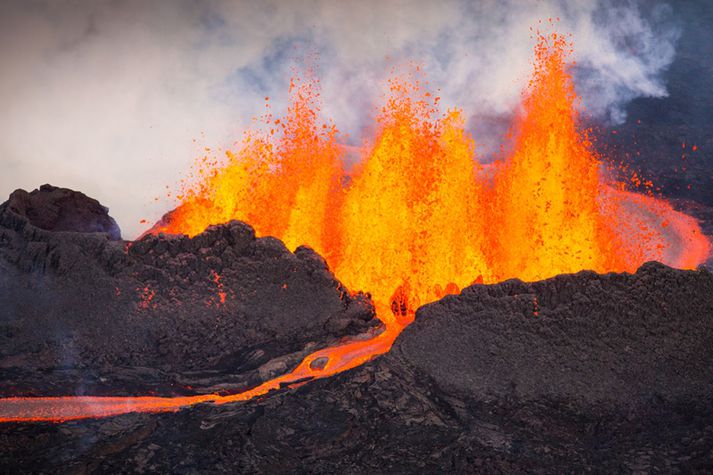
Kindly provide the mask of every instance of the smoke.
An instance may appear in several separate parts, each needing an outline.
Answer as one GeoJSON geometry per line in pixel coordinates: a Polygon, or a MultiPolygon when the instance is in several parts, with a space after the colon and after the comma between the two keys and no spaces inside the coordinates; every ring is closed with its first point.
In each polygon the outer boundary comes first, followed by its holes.
{"type": "Polygon", "coordinates": [[[422,66],[433,89],[438,89],[444,106],[463,108],[483,159],[498,146],[503,128],[517,104],[531,68],[533,41],[531,27],[549,30],[548,18],[559,18],[557,30],[573,34],[576,85],[588,113],[604,121],[620,122],[625,119],[624,107],[632,98],[666,96],[666,88],[661,76],[674,57],[679,28],[670,20],[671,8],[661,3],[610,0],[540,1],[499,0],[434,2],[397,0],[334,2],[328,0],[240,2],[177,1],[29,1],[3,2],[0,8],[0,49],[3,65],[0,81],[0,126],[5,136],[0,143],[0,196],[18,187],[33,188],[45,182],[80,189],[110,207],[125,236],[134,236],[147,226],[139,219],[153,221],[172,205],[163,200],[156,203],[153,198],[165,195],[165,186],[175,184],[206,145],[230,147],[264,110],[264,97],[269,96],[273,111],[279,113],[284,105],[294,59],[317,52],[324,116],[333,119],[350,144],[358,145],[379,104],[390,69],[414,62],[422,66]]]}

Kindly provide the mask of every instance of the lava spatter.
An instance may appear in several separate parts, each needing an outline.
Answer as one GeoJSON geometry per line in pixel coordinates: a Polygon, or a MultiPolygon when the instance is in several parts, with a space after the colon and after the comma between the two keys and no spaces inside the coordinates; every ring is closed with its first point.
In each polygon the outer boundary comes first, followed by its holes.
{"type": "Polygon", "coordinates": [[[141,397],[11,398],[0,400],[0,421],[55,421],[108,416],[129,412],[164,412],[203,402],[222,403],[246,400],[273,390],[345,371],[389,350],[402,329],[411,322],[415,308],[474,283],[494,283],[511,277],[534,280],[585,269],[601,272],[632,271],[647,260],[659,260],[674,267],[693,268],[708,257],[711,245],[694,219],[674,210],[667,201],[630,192],[607,180],[587,135],[578,129],[577,99],[566,62],[571,46],[564,35],[539,35],[534,72],[513,126],[514,146],[510,156],[495,164],[493,174],[479,173],[473,139],[466,133],[461,113],[456,110],[439,115],[436,101],[417,80],[396,78],[391,81],[388,99],[377,120],[377,130],[358,166],[346,180],[335,126],[318,123],[319,99],[316,81],[291,82],[291,106],[285,118],[269,121],[270,134],[247,134],[241,148],[217,164],[204,162],[197,179],[182,194],[182,203],[150,232],[198,234],[211,225],[237,219],[251,223],[259,234],[277,236],[291,248],[306,243],[324,256],[337,277],[351,289],[371,292],[385,331],[370,339],[352,341],[312,353],[293,371],[243,393],[225,396],[215,394],[172,398],[141,397]]]}

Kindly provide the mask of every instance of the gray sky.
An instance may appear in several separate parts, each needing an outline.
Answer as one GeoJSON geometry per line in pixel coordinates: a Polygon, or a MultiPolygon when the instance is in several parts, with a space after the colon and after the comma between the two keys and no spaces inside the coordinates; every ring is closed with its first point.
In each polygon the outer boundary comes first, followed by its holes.
{"type": "Polygon", "coordinates": [[[444,108],[458,106],[464,110],[482,155],[497,147],[501,130],[493,128],[494,118],[507,117],[517,104],[531,66],[531,30],[541,20],[560,17],[558,31],[572,34],[575,45],[576,83],[588,112],[605,120],[622,121],[625,102],[640,96],[664,96],[667,90],[659,77],[673,59],[678,30],[665,3],[641,9],[635,1],[592,0],[420,1],[213,1],[4,1],[0,5],[0,131],[0,201],[16,188],[33,189],[44,183],[74,188],[100,200],[116,218],[126,238],[134,237],[147,227],[138,220],[154,221],[175,204],[161,197],[185,175],[204,147],[231,147],[254,117],[263,113],[265,95],[271,98],[273,112],[279,115],[284,104],[291,68],[300,57],[317,53],[324,111],[354,143],[360,143],[380,98],[390,68],[414,60],[423,66],[433,87],[439,88],[444,108]]]}

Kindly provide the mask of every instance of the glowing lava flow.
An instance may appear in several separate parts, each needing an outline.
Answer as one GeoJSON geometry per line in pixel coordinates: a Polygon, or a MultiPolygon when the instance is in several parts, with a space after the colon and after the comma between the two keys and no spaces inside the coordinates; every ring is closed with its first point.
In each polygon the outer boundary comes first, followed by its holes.
{"type": "Polygon", "coordinates": [[[251,223],[259,234],[280,237],[291,249],[305,242],[323,255],[340,280],[351,288],[370,291],[386,330],[376,337],[321,350],[307,357],[294,371],[240,394],[167,398],[145,397],[107,397],[15,398],[0,400],[0,421],[64,420],[115,415],[127,412],[165,412],[204,402],[219,404],[246,400],[279,388],[345,371],[389,350],[395,338],[412,319],[414,309],[475,282],[492,283],[513,277],[535,280],[585,269],[601,272],[632,271],[647,260],[657,260],[678,268],[693,268],[708,257],[711,245],[694,219],[674,210],[666,201],[625,191],[621,184],[607,183],[587,135],[577,130],[578,117],[574,89],[566,67],[569,46],[564,37],[556,34],[538,38],[534,73],[514,125],[515,142],[511,156],[496,165],[487,179],[474,158],[474,145],[457,110],[438,117],[438,99],[423,91],[418,81],[392,80],[388,101],[378,117],[378,133],[359,166],[345,179],[335,127],[317,123],[318,97],[313,83],[290,83],[292,103],[284,120],[267,118],[272,129],[265,135],[247,135],[241,151],[228,153],[223,164],[204,162],[197,179],[181,196],[182,204],[149,232],[198,234],[210,225],[237,219],[251,223]]]}
{"type": "MultiPolygon", "coordinates": [[[[283,387],[300,385],[307,381],[327,377],[357,367],[374,357],[389,351],[395,339],[410,321],[412,316],[405,316],[399,320],[392,317],[382,318],[386,326],[383,332],[368,340],[358,340],[334,347],[326,348],[309,355],[292,372],[266,382],[245,392],[226,396],[215,394],[174,397],[103,397],[99,396],[47,397],[38,397],[34,398],[20,397],[0,399],[0,422],[59,422],[82,419],[107,417],[134,412],[155,413],[172,412],[188,406],[204,403],[224,404],[234,402],[245,401],[283,387]]],[[[377,315],[391,315],[390,310],[377,307],[377,315]]]]}

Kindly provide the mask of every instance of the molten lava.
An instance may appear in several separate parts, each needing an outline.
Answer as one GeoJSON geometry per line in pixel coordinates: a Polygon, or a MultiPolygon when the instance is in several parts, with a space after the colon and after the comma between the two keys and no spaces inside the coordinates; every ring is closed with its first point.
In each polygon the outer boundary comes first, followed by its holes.
{"type": "Polygon", "coordinates": [[[188,185],[181,196],[182,203],[150,232],[196,235],[211,225],[237,219],[251,223],[258,234],[278,236],[291,248],[307,243],[326,258],[335,275],[351,289],[371,292],[386,330],[370,340],[358,340],[311,354],[294,371],[246,392],[230,396],[213,395],[175,398],[13,398],[0,401],[0,420],[59,420],[104,416],[133,411],[162,412],[201,402],[222,403],[248,399],[280,387],[330,375],[351,368],[389,350],[396,336],[411,321],[415,308],[474,283],[493,283],[515,277],[530,281],[585,269],[601,272],[635,271],[644,261],[657,260],[678,268],[694,268],[708,257],[711,245],[696,222],[659,199],[626,191],[624,185],[607,181],[587,134],[578,130],[577,100],[566,62],[570,47],[563,35],[540,36],[535,52],[535,69],[513,127],[514,143],[511,155],[484,171],[475,159],[474,146],[458,110],[439,115],[436,99],[415,80],[392,79],[387,102],[377,119],[377,132],[357,167],[346,177],[336,127],[318,124],[319,100],[315,81],[290,82],[291,104],[285,119],[268,118],[269,134],[248,134],[239,152],[228,152],[221,164],[203,160],[197,180],[188,185]]]}
{"type": "Polygon", "coordinates": [[[391,79],[388,99],[377,119],[377,134],[354,171],[345,179],[335,127],[317,124],[319,106],[316,80],[304,83],[290,82],[291,104],[284,120],[267,120],[273,128],[263,136],[248,135],[239,153],[228,152],[225,162],[200,169],[201,177],[184,191],[182,204],[167,219],[150,232],[196,235],[210,225],[236,219],[251,222],[258,234],[278,236],[291,248],[307,243],[325,257],[337,276],[350,288],[369,291],[377,302],[388,305],[396,297],[411,310],[474,282],[493,283],[515,277],[531,281],[588,268],[597,272],[634,271],[646,260],[658,260],[675,267],[692,268],[707,258],[708,243],[695,222],[670,208],[665,202],[624,192],[621,184],[607,182],[587,134],[578,130],[577,100],[566,60],[571,48],[563,35],[539,36],[534,71],[513,127],[515,142],[511,155],[495,165],[488,178],[475,159],[474,146],[458,110],[439,116],[436,99],[423,90],[418,80],[391,79]],[[678,229],[676,252],[665,252],[671,237],[659,224],[665,220],[678,229]]]}

